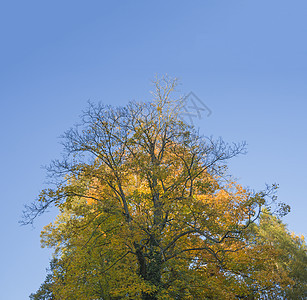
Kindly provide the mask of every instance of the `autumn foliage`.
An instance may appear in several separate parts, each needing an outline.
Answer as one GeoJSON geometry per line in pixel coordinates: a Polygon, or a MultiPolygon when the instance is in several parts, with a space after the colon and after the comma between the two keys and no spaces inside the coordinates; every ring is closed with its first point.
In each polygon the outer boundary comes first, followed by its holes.
{"type": "MultiPolygon", "coordinates": [[[[272,214],[276,204],[274,193],[276,185],[268,186],[262,191],[256,192],[245,189],[234,181],[227,173],[227,160],[243,152],[245,144],[226,145],[222,140],[201,137],[193,128],[180,120],[172,94],[176,84],[174,80],[161,79],[155,82],[154,100],[146,103],[129,103],[126,107],[120,108],[91,104],[88,110],[83,114],[81,123],[64,134],[63,143],[66,154],[63,160],[53,162],[49,168],[49,174],[55,182],[55,187],[43,190],[37,202],[30,206],[27,217],[29,222],[52,204],[58,207],[59,215],[53,223],[46,226],[42,232],[42,246],[55,248],[53,265],[48,281],[48,288],[53,292],[45,299],[274,299],[283,298],[302,278],[296,282],[292,271],[297,268],[289,257],[280,259],[284,247],[277,247],[277,241],[269,238],[270,232],[269,227],[277,220],[272,214]]],[[[299,253],[301,261],[306,264],[305,244],[302,239],[291,237],[284,226],[279,231],[299,253]]],[[[289,207],[281,204],[278,212],[280,216],[288,212],[289,207]]],[[[31,299],[41,299],[37,295],[33,294],[31,299]]]]}

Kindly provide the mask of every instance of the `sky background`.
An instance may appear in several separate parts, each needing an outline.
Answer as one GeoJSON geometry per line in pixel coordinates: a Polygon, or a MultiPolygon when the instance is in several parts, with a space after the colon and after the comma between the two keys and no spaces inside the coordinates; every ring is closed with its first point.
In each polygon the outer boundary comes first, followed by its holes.
{"type": "Polygon", "coordinates": [[[180,79],[179,93],[187,94],[192,90],[212,112],[210,116],[202,115],[201,119],[194,120],[201,133],[207,136],[221,137],[230,143],[244,141],[248,142],[248,154],[233,159],[230,165],[230,172],[245,186],[259,190],[267,183],[279,183],[279,200],[288,203],[292,208],[291,213],[284,219],[290,230],[306,235],[307,137],[307,38],[307,1],[257,0],[177,1],[18,1],[0,1],[0,100],[1,106],[0,131],[0,174],[1,196],[0,299],[11,300],[28,299],[29,294],[36,291],[44,279],[51,254],[50,250],[40,248],[40,230],[54,219],[55,211],[36,219],[35,227],[18,225],[24,204],[34,200],[44,186],[45,171],[40,167],[49,163],[51,159],[60,158],[61,150],[58,137],[77,121],[82,110],[86,108],[88,100],[116,105],[125,105],[130,100],[150,100],[151,81],[155,75],[167,74],[180,79]]]}

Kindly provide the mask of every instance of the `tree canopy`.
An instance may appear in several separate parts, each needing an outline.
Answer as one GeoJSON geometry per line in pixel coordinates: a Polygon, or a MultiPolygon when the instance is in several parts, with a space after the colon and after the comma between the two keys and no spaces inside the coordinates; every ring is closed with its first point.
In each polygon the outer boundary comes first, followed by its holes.
{"type": "Polygon", "coordinates": [[[286,214],[290,210],[286,204],[279,204],[276,209],[275,185],[268,186],[262,191],[254,192],[239,185],[227,172],[227,161],[233,157],[245,152],[245,143],[228,145],[221,139],[205,138],[178,117],[178,100],[172,97],[177,81],[164,78],[156,81],[152,101],[142,103],[130,102],[125,108],[91,104],[83,114],[80,123],[65,133],[61,139],[65,152],[63,159],[54,161],[47,169],[53,186],[43,190],[36,201],[25,210],[25,222],[30,222],[52,205],[58,206],[59,214],[56,220],[45,227],[41,234],[43,247],[53,247],[55,259],[46,283],[51,295],[33,299],[238,299],[278,299],[291,290],[301,295],[304,289],[300,272],[306,266],[295,263],[292,254],[306,264],[306,248],[303,240],[290,234],[265,207],[280,215],[286,214]],[[270,237],[273,229],[279,232],[280,237],[270,237]],[[291,254],[284,254],[285,247],[289,247],[291,254]],[[301,282],[295,291],[296,282],[301,282]]]}

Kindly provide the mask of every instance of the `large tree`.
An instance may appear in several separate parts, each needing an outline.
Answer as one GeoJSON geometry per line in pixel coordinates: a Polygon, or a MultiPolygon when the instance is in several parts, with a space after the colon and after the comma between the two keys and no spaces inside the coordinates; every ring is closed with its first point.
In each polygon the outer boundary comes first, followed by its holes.
{"type": "MultiPolygon", "coordinates": [[[[264,261],[275,255],[273,248],[257,242],[251,225],[257,221],[269,199],[275,201],[274,195],[275,185],[258,192],[252,192],[240,186],[227,175],[227,160],[245,151],[245,143],[228,145],[220,139],[216,140],[200,136],[196,130],[182,121],[178,114],[177,100],[171,97],[177,81],[165,79],[155,81],[154,100],[144,103],[131,102],[127,106],[116,108],[109,106],[91,104],[83,114],[80,123],[63,135],[64,157],[52,163],[48,170],[54,186],[42,191],[37,201],[26,210],[26,222],[30,222],[52,205],[59,207],[60,213],[55,223],[47,225],[42,234],[43,246],[54,247],[59,266],[54,268],[52,289],[55,299],[228,299],[256,297],[265,291],[267,295],[274,292],[274,285],[286,286],[292,283],[285,272],[276,272],[274,261],[264,266],[264,261]]],[[[281,215],[289,210],[284,204],[280,211],[281,215]]]]}

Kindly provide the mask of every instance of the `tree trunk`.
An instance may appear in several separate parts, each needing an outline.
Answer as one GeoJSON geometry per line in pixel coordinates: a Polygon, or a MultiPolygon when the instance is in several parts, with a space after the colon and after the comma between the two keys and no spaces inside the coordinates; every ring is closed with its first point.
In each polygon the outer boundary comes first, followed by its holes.
{"type": "MultiPolygon", "coordinates": [[[[140,246],[136,242],[134,245],[136,249],[136,253],[139,265],[139,275],[146,281],[157,288],[161,287],[161,278],[162,260],[162,256],[160,252],[154,249],[156,247],[152,246],[146,254],[146,259],[145,254],[140,246]]],[[[142,293],[142,300],[157,300],[156,292],[151,294],[147,293],[142,293]]]]}

